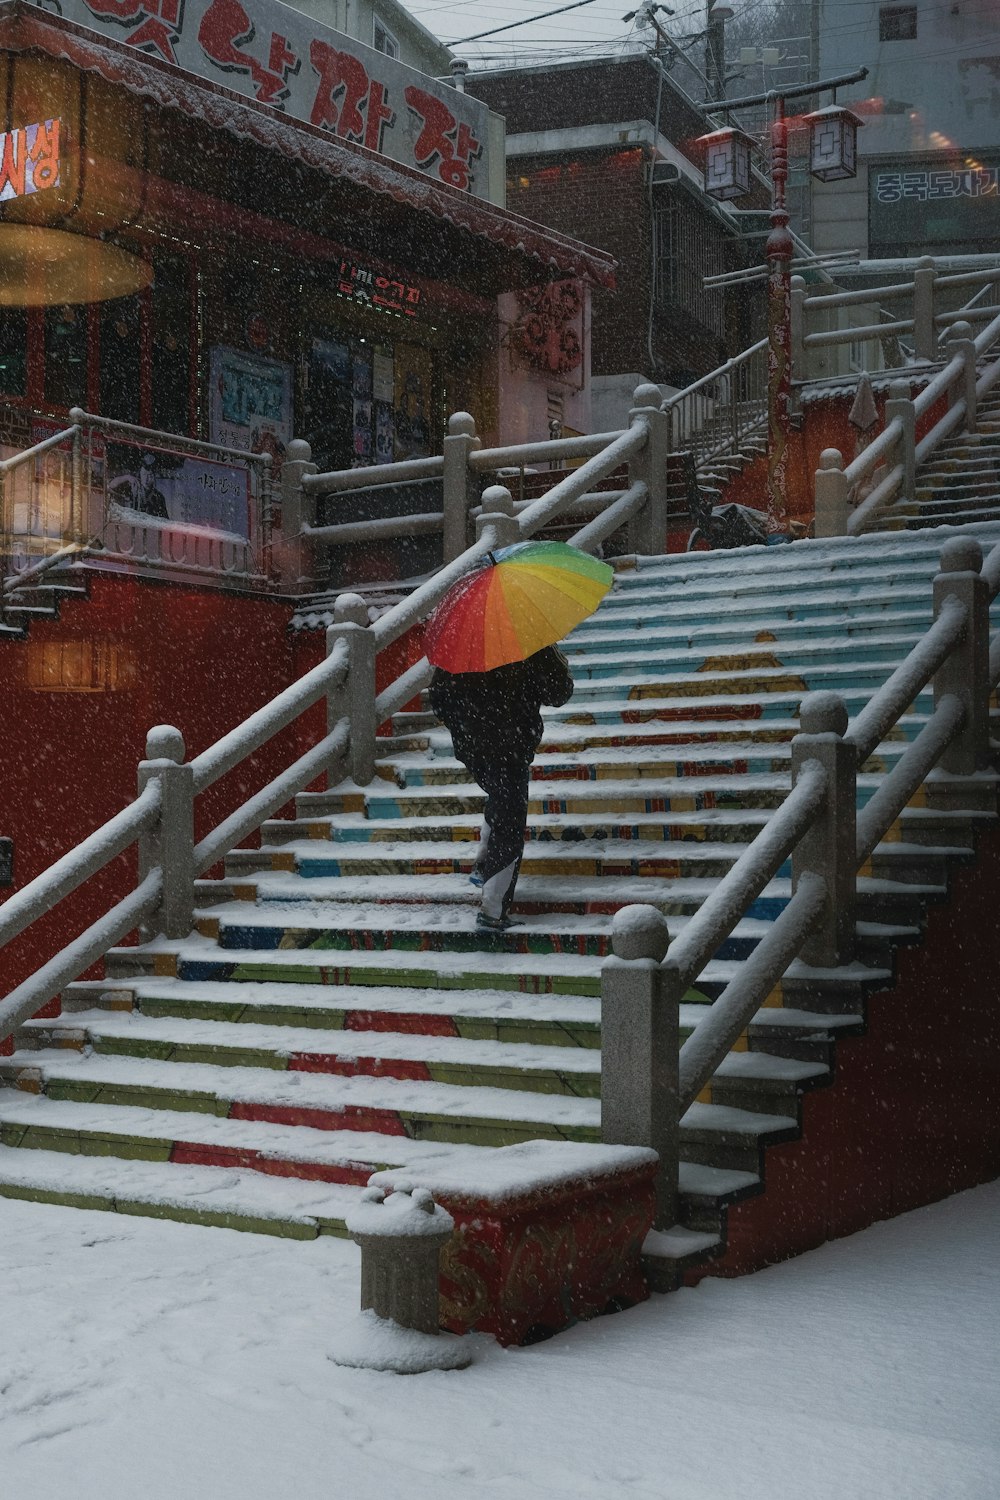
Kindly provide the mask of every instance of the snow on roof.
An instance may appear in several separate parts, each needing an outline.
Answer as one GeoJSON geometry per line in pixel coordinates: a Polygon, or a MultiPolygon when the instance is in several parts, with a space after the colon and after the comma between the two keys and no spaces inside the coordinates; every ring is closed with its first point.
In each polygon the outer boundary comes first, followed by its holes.
{"type": "Polygon", "coordinates": [[[280,110],[245,98],[207,80],[198,79],[161,60],[137,53],[133,47],[95,36],[86,29],[51,14],[14,3],[0,19],[0,43],[4,52],[42,51],[167,108],[178,110],[205,123],[357,186],[384,195],[557,272],[613,289],[616,263],[613,256],[432,179],[318,127],[287,118],[280,110]]]}

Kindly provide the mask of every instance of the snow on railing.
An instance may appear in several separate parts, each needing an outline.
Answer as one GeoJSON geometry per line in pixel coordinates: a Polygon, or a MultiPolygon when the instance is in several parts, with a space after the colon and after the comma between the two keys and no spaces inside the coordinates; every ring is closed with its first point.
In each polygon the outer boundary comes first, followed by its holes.
{"type": "Polygon", "coordinates": [[[1000,675],[1000,633],[989,643],[989,602],[1000,589],[1000,544],[984,562],[977,542],[957,537],[945,544],[934,586],[935,622],[850,725],[843,701],[835,692],[809,693],[800,706],[801,733],[792,741],[793,789],[674,942],[669,942],[661,914],[655,908],[631,906],[618,913],[613,926],[613,955],[602,972],[602,1134],[608,1144],[653,1145],[661,1154],[654,1229],[667,1230],[676,1222],[679,1123],[796,956],[809,966],[836,969],[854,961],[856,875],[935,767],[973,781],[989,761],[989,693],[1000,675]],[[792,898],[677,1052],[678,1010],[686,992],[791,854],[793,889],[792,898]],[[933,678],[934,711],[862,810],[857,812],[857,771],[933,678]],[[642,1037],[649,1061],[637,1067],[636,1036],[642,1037]]]}
{"type": "MultiPolygon", "coordinates": [[[[501,487],[486,490],[477,541],[370,626],[364,601],[344,594],[334,607],[335,623],[327,632],[327,657],[234,729],[185,764],[183,736],[170,726],[157,726],[147,738],[147,758],[139,767],[140,793],[127,807],[0,908],[0,944],[5,944],[138,842],[140,871],[139,887],[0,1003],[1,1039],[143,920],[169,937],[186,936],[193,920],[194,882],[317,777],[326,774],[333,785],[347,774],[363,785],[374,775],[375,730],[425,685],[431,671],[425,659],[408,668],[375,697],[376,654],[422,621],[451,585],[494,548],[530,535],[571,507],[577,495],[628,457],[653,464],[658,457],[659,391],[645,387],[650,404],[636,411],[631,426],[528,511],[515,518],[510,493],[501,487]],[[327,706],[327,733],[195,844],[193,835],[195,798],[262,748],[323,698],[327,706]]],[[[632,522],[640,502],[651,511],[650,487],[644,478],[632,485],[632,522]]],[[[612,530],[622,523],[622,510],[607,496],[612,530]]],[[[650,523],[665,528],[665,516],[650,523]]]]}

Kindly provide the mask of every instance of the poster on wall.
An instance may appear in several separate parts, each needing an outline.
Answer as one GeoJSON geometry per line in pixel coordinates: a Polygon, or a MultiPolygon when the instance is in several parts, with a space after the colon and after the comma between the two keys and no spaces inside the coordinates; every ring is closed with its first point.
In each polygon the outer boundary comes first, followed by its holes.
{"type": "Polygon", "coordinates": [[[157,448],[124,442],[107,442],[105,456],[105,478],[109,519],[147,525],[150,519],[182,527],[203,527],[248,539],[250,532],[250,503],[249,470],[244,467],[171,453],[157,448]]]}
{"type": "Polygon", "coordinates": [[[213,443],[257,453],[268,451],[277,464],[282,459],[288,442],[293,435],[292,365],[260,355],[219,345],[210,349],[210,438],[213,443]]]}
{"type": "Polygon", "coordinates": [[[370,465],[372,459],[372,393],[373,375],[372,364],[367,357],[355,355],[352,367],[353,417],[353,442],[352,449],[354,466],[370,465]]]}

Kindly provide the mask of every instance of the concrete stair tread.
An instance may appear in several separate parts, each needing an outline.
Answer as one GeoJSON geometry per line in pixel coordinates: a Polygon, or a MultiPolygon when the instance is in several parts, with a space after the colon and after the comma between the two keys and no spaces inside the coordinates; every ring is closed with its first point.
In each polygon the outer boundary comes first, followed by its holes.
{"type": "MultiPolygon", "coordinates": [[[[472,990],[409,988],[401,986],[339,986],[264,982],[135,977],[118,982],[118,992],[124,996],[134,995],[139,1006],[156,1000],[184,1004],[190,1009],[206,1003],[220,1006],[238,1004],[251,1016],[254,1010],[306,1012],[311,1008],[386,1017],[420,1015],[444,1019],[498,1019],[552,1023],[599,1025],[601,1004],[595,996],[564,993],[554,996],[484,988],[472,990]]],[[[113,980],[83,981],[72,986],[69,994],[80,997],[89,1008],[104,994],[116,993],[113,980]]],[[[74,1025],[76,1012],[67,1019],[74,1025]]]]}
{"type": "Polygon", "coordinates": [[[742,1194],[758,1189],[761,1185],[760,1179],[755,1173],[717,1168],[703,1164],[683,1161],[679,1163],[678,1184],[681,1194],[689,1197],[704,1198],[717,1201],[733,1195],[742,1194]]]}
{"type": "MultiPolygon", "coordinates": [[[[213,1021],[94,1011],[79,1013],[72,1018],[72,1027],[82,1031],[85,1043],[96,1044],[103,1038],[145,1045],[183,1046],[208,1051],[216,1048],[267,1053],[288,1064],[290,1059],[333,1055],[343,1059],[393,1059],[523,1071],[561,1070],[580,1074],[599,1071],[600,1057],[597,1050],[570,1046],[547,1046],[395,1032],[316,1029],[245,1022],[213,1021]]],[[[46,1045],[46,1035],[53,1029],[66,1030],[66,1020],[30,1022],[18,1038],[36,1038],[35,1045],[46,1045]]]]}
{"type": "Polygon", "coordinates": [[[0,1075],[13,1079],[24,1069],[37,1070],[48,1089],[54,1083],[79,1089],[110,1090],[125,1094],[152,1092],[179,1102],[181,1097],[222,1107],[237,1104],[334,1114],[353,1108],[366,1117],[373,1112],[436,1119],[517,1121],[557,1130],[595,1130],[600,1124],[600,1100],[585,1097],[382,1077],[332,1075],[235,1066],[223,1068],[206,1063],[169,1062],[133,1056],[88,1055],[46,1050],[20,1052],[0,1060],[0,1075]]]}
{"type": "Polygon", "coordinates": [[[296,1226],[307,1232],[296,1237],[313,1237],[322,1224],[342,1225],[344,1216],[359,1198],[360,1188],[268,1176],[249,1170],[175,1164],[37,1150],[24,1151],[0,1146],[0,1196],[19,1196],[127,1212],[151,1212],[156,1216],[213,1223],[231,1219],[231,1227],[265,1228],[266,1224],[296,1226]]]}

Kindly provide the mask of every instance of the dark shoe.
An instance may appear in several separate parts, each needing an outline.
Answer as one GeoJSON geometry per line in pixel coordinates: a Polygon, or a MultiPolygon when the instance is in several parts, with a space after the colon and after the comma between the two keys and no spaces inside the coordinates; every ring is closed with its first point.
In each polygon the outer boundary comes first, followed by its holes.
{"type": "Polygon", "coordinates": [[[481,911],[477,915],[476,924],[477,930],[497,933],[501,933],[506,931],[515,924],[506,916],[494,918],[481,911]]]}

